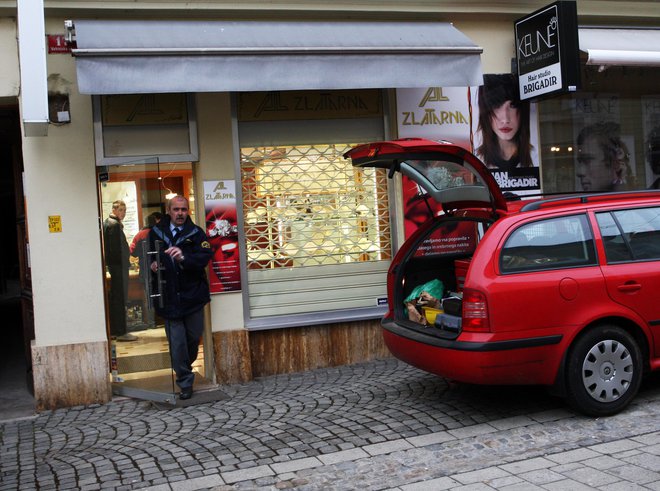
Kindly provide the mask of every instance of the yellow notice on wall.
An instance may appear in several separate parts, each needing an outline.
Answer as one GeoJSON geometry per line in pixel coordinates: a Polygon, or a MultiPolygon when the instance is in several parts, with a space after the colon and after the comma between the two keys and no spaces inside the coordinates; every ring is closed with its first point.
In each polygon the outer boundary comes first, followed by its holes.
{"type": "Polygon", "coordinates": [[[49,216],[48,218],[49,228],[49,232],[52,233],[58,233],[62,232],[61,216],[57,215],[53,216],[49,216]]]}

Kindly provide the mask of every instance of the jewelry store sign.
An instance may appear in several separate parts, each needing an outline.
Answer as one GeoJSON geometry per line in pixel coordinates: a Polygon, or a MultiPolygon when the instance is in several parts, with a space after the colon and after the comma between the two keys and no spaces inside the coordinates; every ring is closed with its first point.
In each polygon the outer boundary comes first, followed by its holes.
{"type": "Polygon", "coordinates": [[[521,100],[526,100],[575,91],[579,88],[579,56],[576,1],[558,1],[531,14],[515,22],[516,55],[519,87],[521,100]]]}

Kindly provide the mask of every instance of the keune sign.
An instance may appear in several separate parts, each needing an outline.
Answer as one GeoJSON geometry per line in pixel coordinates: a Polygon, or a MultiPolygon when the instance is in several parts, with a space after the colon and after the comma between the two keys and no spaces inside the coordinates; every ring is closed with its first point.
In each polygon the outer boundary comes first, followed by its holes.
{"type": "Polygon", "coordinates": [[[529,100],[578,90],[580,81],[576,1],[557,1],[515,22],[516,57],[518,72],[518,80],[521,100],[529,100]]]}

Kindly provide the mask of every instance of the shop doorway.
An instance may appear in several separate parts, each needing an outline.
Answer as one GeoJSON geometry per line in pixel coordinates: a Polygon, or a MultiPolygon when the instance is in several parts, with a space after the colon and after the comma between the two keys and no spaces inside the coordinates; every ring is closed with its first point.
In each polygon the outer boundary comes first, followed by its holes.
{"type": "MultiPolygon", "coordinates": [[[[170,352],[163,319],[157,315],[155,307],[161,300],[159,278],[148,273],[154,252],[149,250],[147,238],[149,229],[166,213],[166,201],[177,194],[189,199],[191,219],[195,222],[195,198],[192,163],[146,163],[100,167],[98,172],[100,208],[102,212],[102,233],[107,330],[109,339],[113,393],[175,405],[177,389],[171,365],[170,352]]],[[[213,387],[212,383],[205,375],[211,371],[202,341],[194,366],[196,390],[213,387]]]]}
{"type": "Polygon", "coordinates": [[[31,352],[31,342],[34,338],[32,307],[32,295],[29,263],[27,259],[27,232],[22,179],[23,168],[19,112],[17,106],[0,107],[0,201],[5,217],[9,222],[3,230],[3,239],[0,243],[0,314],[3,326],[3,341],[0,347],[0,421],[34,414],[35,404],[33,393],[33,386],[31,352]]]}

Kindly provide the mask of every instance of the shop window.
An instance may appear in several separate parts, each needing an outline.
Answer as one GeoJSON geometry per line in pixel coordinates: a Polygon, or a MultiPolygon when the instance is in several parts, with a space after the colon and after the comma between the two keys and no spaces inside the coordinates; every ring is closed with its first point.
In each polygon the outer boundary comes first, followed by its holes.
{"type": "Polygon", "coordinates": [[[244,214],[247,249],[247,264],[249,269],[268,269],[282,267],[305,267],[389,259],[391,248],[386,175],[383,170],[354,168],[341,155],[352,147],[349,143],[328,145],[246,148],[242,149],[241,166],[243,181],[244,214]]]}
{"type": "Polygon", "coordinates": [[[660,67],[601,67],[583,65],[581,90],[567,95],[545,99],[539,103],[540,148],[543,191],[547,193],[580,191],[595,192],[656,188],[660,186],[660,92],[657,82],[660,78],[660,67]]]}
{"type": "Polygon", "coordinates": [[[392,242],[387,174],[382,170],[354,168],[342,155],[357,143],[384,139],[384,125],[381,92],[376,90],[252,93],[240,94],[237,99],[244,235],[246,246],[244,275],[247,279],[247,291],[244,296],[247,328],[262,329],[374,318],[381,317],[386,306],[386,274],[391,260],[392,242]]]}

